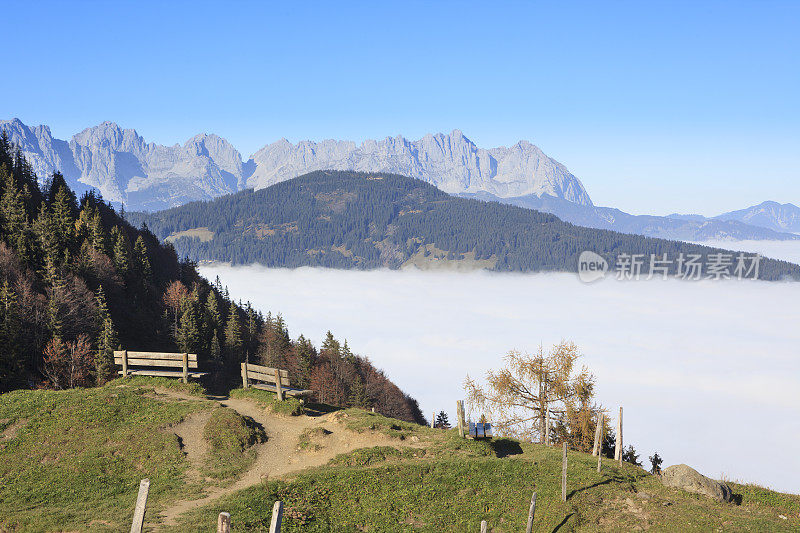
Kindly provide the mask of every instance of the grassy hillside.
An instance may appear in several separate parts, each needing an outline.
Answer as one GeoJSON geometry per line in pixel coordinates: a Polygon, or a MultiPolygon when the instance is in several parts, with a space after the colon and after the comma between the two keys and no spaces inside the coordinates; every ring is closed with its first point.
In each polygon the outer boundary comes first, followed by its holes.
{"type": "MultiPolygon", "coordinates": [[[[173,242],[179,254],[195,260],[215,260],[237,264],[254,263],[280,267],[317,266],[364,269],[397,268],[413,264],[421,268],[483,268],[500,271],[576,271],[579,254],[587,249],[602,254],[613,267],[619,254],[664,254],[676,262],[679,252],[706,255],[719,250],[691,244],[574,226],[552,215],[508,205],[450,196],[424,181],[391,174],[330,171],[318,171],[256,191],[249,190],[210,201],[192,203],[156,213],[131,213],[128,218],[138,224],[145,222],[158,237],[173,242]]],[[[766,259],[761,265],[760,279],[800,278],[800,266],[766,259]]]]}
{"type": "Polygon", "coordinates": [[[731,484],[741,504],[724,504],[662,486],[658,480],[637,467],[604,461],[602,474],[595,473],[596,459],[583,453],[569,452],[568,501],[560,502],[561,449],[500,439],[485,443],[459,439],[456,432],[428,428],[352,408],[325,414],[322,405],[297,416],[297,404],[276,414],[274,398],[259,391],[236,391],[236,397],[222,402],[206,398],[196,386],[140,378],[114,381],[101,388],[60,391],[16,391],[0,396],[0,531],[120,531],[129,524],[140,478],[150,477],[151,487],[146,523],[149,530],[210,531],[220,510],[232,513],[235,531],[267,531],[274,500],[285,501],[284,531],[479,531],[480,520],[487,520],[492,531],[524,531],[531,492],[537,490],[536,531],[629,531],[644,529],[659,531],[796,531],[800,524],[800,496],[782,494],[748,485],[731,484]],[[204,444],[198,457],[190,426],[195,426],[204,444]],[[190,500],[205,497],[204,504],[193,510],[190,500]],[[254,469],[264,460],[271,461],[264,472],[254,469]],[[233,411],[253,414],[250,419],[233,411]]]}

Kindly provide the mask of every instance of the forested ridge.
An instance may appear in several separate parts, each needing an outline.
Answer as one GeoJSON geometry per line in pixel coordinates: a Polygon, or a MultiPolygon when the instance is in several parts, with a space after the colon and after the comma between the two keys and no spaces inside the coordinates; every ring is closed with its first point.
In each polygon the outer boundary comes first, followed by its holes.
{"type": "Polygon", "coordinates": [[[197,352],[201,370],[210,371],[210,386],[234,385],[239,378],[239,365],[243,360],[288,369],[294,386],[315,389],[319,401],[342,406],[375,407],[378,412],[409,421],[424,421],[415,400],[407,396],[366,358],[353,354],[346,341],[341,344],[330,332],[319,350],[302,335],[293,340],[281,316],[263,315],[247,303],[235,302],[218,280],[212,284],[200,276],[192,262],[179,259],[172,245],[164,244],[144,225],[138,228],[91,191],[78,200],[58,172],[41,187],[27,160],[0,135],[0,391],[32,387],[65,388],[100,385],[116,376],[113,349],[197,352]]]}
{"type": "MultiPolygon", "coordinates": [[[[500,271],[576,271],[579,253],[587,249],[603,255],[612,266],[618,254],[665,254],[674,259],[680,253],[710,254],[722,250],[687,243],[582,227],[563,222],[555,216],[524,208],[451,196],[420,180],[391,174],[338,171],[318,171],[256,191],[248,190],[206,202],[195,202],[157,213],[131,213],[131,220],[146,224],[162,239],[172,236],[178,253],[195,261],[210,260],[236,264],[257,263],[275,267],[319,266],[335,268],[398,268],[408,261],[439,253],[444,260],[484,261],[481,266],[500,271]],[[202,229],[206,240],[192,236],[192,230],[202,229]],[[179,236],[188,229],[190,236],[179,236]]],[[[761,260],[759,279],[800,278],[800,267],[783,261],[761,260]]]]}

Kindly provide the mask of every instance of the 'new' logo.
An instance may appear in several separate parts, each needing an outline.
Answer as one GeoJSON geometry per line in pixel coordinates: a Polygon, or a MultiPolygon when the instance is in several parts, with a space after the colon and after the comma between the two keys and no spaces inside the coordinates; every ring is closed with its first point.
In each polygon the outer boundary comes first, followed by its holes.
{"type": "Polygon", "coordinates": [[[608,267],[607,261],[600,255],[591,251],[585,251],[580,254],[578,262],[578,273],[580,280],[587,283],[592,282],[605,277],[608,267]]]}

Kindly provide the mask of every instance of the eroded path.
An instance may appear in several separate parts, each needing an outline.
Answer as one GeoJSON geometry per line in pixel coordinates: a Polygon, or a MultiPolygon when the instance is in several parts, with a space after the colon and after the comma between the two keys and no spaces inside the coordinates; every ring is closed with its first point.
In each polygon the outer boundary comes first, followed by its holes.
{"type": "MultiPolygon", "coordinates": [[[[235,410],[242,415],[250,417],[264,428],[267,436],[267,441],[255,446],[257,456],[252,466],[232,484],[222,487],[211,484],[195,499],[188,499],[175,502],[161,513],[162,525],[175,525],[179,516],[192,509],[207,505],[224,496],[271,479],[284,478],[307,468],[324,465],[338,454],[352,451],[359,448],[378,446],[397,446],[400,441],[374,433],[357,433],[347,430],[332,413],[316,417],[304,416],[286,416],[278,415],[248,399],[227,398],[218,401],[219,405],[235,410]],[[326,434],[319,442],[321,446],[318,450],[298,450],[298,441],[303,433],[315,427],[325,428],[326,434]]],[[[204,426],[210,415],[210,411],[202,411],[190,416],[182,423],[172,429],[180,439],[191,466],[188,472],[190,479],[200,480],[199,470],[207,447],[202,435],[204,426]]],[[[167,391],[157,391],[179,399],[188,399],[167,391]]]]}

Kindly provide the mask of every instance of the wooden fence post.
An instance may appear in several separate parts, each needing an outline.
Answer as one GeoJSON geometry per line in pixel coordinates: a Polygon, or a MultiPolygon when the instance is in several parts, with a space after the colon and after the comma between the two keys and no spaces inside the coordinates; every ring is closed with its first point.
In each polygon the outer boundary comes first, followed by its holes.
{"type": "Polygon", "coordinates": [[[567,497],[567,444],[565,441],[563,444],[562,473],[562,501],[565,502],[567,497]]]}
{"type": "Polygon", "coordinates": [[[599,421],[600,432],[600,436],[598,440],[597,453],[597,473],[601,473],[601,465],[603,442],[603,435],[604,435],[603,431],[605,420],[604,414],[601,413],[599,421]]]}
{"type": "Polygon", "coordinates": [[[130,532],[133,533],[141,533],[142,530],[150,484],[150,480],[146,478],[141,480],[136,503],[131,527],[130,532]]]}
{"type": "Polygon", "coordinates": [[[182,356],[182,367],[183,372],[182,379],[183,383],[188,383],[188,353],[183,353],[182,356]]]}
{"type": "Polygon", "coordinates": [[[431,423],[431,428],[435,428],[435,424],[436,414],[434,411],[432,416],[431,423]]]}
{"type": "Polygon", "coordinates": [[[245,389],[249,388],[248,362],[244,362],[246,363],[242,363],[242,374],[243,388],[245,389]]]}
{"type": "Polygon", "coordinates": [[[545,428],[545,445],[549,446],[550,442],[550,427],[549,418],[550,414],[549,407],[549,402],[546,402],[545,428]]]}
{"type": "Polygon", "coordinates": [[[122,375],[123,377],[127,377],[128,373],[128,351],[124,349],[122,357],[122,375]]]}
{"type": "Polygon", "coordinates": [[[276,373],[276,389],[277,397],[278,401],[283,401],[284,397],[281,378],[281,373],[280,369],[275,369],[276,373]]]}
{"type": "Polygon", "coordinates": [[[480,528],[481,533],[487,533],[488,530],[487,529],[488,525],[486,520],[483,520],[481,523],[481,530],[480,528]]]}
{"type": "Polygon", "coordinates": [[[222,512],[218,514],[217,533],[230,533],[231,529],[231,520],[230,513],[222,512]]]}
{"type": "Polygon", "coordinates": [[[615,461],[618,461],[620,465],[622,464],[623,450],[622,451],[623,444],[622,429],[623,425],[622,424],[623,409],[621,406],[619,409],[619,416],[617,422],[617,430],[615,448],[615,461]]]}
{"type": "Polygon", "coordinates": [[[600,422],[602,414],[598,413],[596,425],[592,454],[592,456],[597,456],[598,452],[598,446],[600,438],[601,432],[601,424],[600,422]]]}
{"type": "Polygon", "coordinates": [[[535,514],[536,502],[536,493],[534,490],[532,497],[529,512],[527,524],[526,533],[531,533],[535,514]]]}
{"type": "Polygon", "coordinates": [[[273,507],[271,522],[270,527],[270,533],[280,533],[281,528],[282,518],[283,506],[281,501],[276,501],[273,507]]]}
{"type": "Polygon", "coordinates": [[[465,438],[464,417],[463,401],[459,400],[457,402],[457,411],[458,425],[459,435],[461,438],[465,438]]]}

